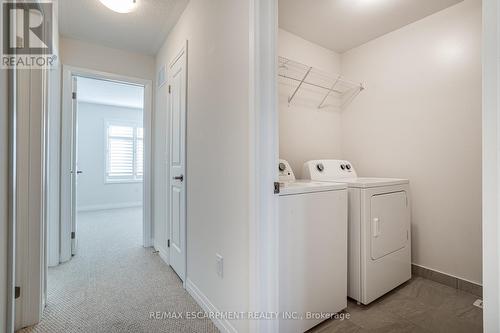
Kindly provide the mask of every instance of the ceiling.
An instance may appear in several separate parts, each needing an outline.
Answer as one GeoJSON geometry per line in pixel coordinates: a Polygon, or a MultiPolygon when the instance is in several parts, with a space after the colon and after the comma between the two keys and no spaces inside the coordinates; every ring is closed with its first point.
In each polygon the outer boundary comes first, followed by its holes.
{"type": "Polygon", "coordinates": [[[111,11],[98,0],[61,0],[59,4],[59,31],[62,36],[86,41],[111,47],[149,55],[155,55],[161,46],[166,36],[175,24],[185,8],[189,0],[137,0],[139,4],[136,10],[127,14],[121,14],[111,11]]]}
{"type": "Polygon", "coordinates": [[[83,102],[127,107],[132,108],[143,108],[144,92],[144,87],[116,82],[82,77],[78,77],[78,101],[83,102]]]}
{"type": "Polygon", "coordinates": [[[336,52],[342,53],[371,40],[395,30],[462,1],[463,0],[313,0],[279,0],[279,23],[280,27],[303,38],[336,52]]]}

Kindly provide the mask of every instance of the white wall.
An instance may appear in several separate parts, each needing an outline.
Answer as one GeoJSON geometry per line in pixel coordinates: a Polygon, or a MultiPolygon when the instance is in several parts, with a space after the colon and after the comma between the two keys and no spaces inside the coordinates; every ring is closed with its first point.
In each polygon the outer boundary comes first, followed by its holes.
{"type": "Polygon", "coordinates": [[[342,68],[344,76],[366,82],[366,88],[342,114],[342,143],[343,157],[353,162],[361,175],[409,178],[413,202],[412,219],[413,263],[481,284],[481,37],[481,1],[467,0],[459,4],[349,51],[342,56],[342,68]]]}
{"type": "Polygon", "coordinates": [[[106,162],[105,158],[106,150],[105,124],[108,120],[131,121],[142,125],[143,109],[119,107],[108,105],[79,102],[78,107],[78,169],[83,171],[78,180],[78,187],[77,204],[78,210],[93,210],[140,206],[142,202],[142,182],[134,183],[105,183],[105,176],[106,162]]]}
{"type": "Polygon", "coordinates": [[[68,38],[61,37],[60,43],[61,60],[63,64],[82,68],[95,70],[139,78],[154,80],[155,76],[154,72],[154,57],[111,48],[99,45],[68,38]]]}
{"type": "MultiPolygon", "coordinates": [[[[188,257],[187,276],[219,311],[248,311],[249,254],[248,227],[249,132],[248,125],[249,113],[249,1],[221,0],[217,1],[191,0],[157,56],[157,71],[162,65],[170,63],[183,45],[188,40],[187,166],[187,253],[188,257]],[[217,278],[215,262],[217,252],[224,256],[224,279],[217,278]]],[[[168,134],[164,129],[166,122],[166,86],[159,92],[154,124],[157,130],[156,142],[166,142],[168,134]]],[[[166,146],[156,147],[156,166],[164,166],[155,171],[164,173],[166,146]]],[[[244,321],[231,321],[232,325],[240,332],[249,332],[248,323],[244,321]]],[[[156,196],[160,204],[168,202],[164,192],[162,196],[156,196]]]]}
{"type": "MultiPolygon", "coordinates": [[[[339,158],[341,154],[341,113],[328,100],[327,107],[316,109],[324,96],[324,92],[317,89],[301,89],[289,106],[288,99],[297,84],[295,81],[292,85],[285,79],[279,79],[279,120],[280,140],[279,145],[280,157],[288,160],[297,177],[301,178],[303,162],[313,159],[339,158]]],[[[278,55],[311,66],[333,75],[340,74],[340,55],[332,51],[305,40],[280,28],[278,40],[278,55]]]]}
{"type": "Polygon", "coordinates": [[[8,105],[7,82],[7,71],[0,68],[0,131],[1,135],[0,140],[0,220],[0,331],[6,331],[7,293],[7,273],[8,231],[7,227],[8,221],[7,209],[8,189],[8,105]]]}

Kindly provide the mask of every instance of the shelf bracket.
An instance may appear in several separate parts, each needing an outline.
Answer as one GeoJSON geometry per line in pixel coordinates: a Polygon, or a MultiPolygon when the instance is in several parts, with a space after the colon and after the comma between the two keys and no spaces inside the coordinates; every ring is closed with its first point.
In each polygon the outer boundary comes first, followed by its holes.
{"type": "Polygon", "coordinates": [[[331,88],[328,91],[321,102],[318,106],[318,109],[320,109],[323,105],[326,100],[334,89],[337,84],[340,80],[341,79],[341,75],[339,75],[336,80],[333,84],[331,88]]]}
{"type": "Polygon", "coordinates": [[[293,99],[300,88],[304,82],[311,71],[312,69],[312,67],[309,67],[306,73],[298,85],[295,90],[292,94],[288,99],[288,104],[290,104],[293,99]]]}

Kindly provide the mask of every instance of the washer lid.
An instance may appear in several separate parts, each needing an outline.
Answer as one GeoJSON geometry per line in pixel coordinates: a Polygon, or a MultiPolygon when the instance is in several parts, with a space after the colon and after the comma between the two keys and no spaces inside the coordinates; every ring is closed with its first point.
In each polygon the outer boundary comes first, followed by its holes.
{"type": "Polygon", "coordinates": [[[321,182],[302,180],[304,181],[299,180],[299,181],[284,182],[280,182],[280,196],[285,195],[299,194],[319,192],[330,191],[343,190],[347,189],[347,185],[344,183],[321,182]]]}
{"type": "Polygon", "coordinates": [[[360,177],[355,178],[350,178],[342,179],[341,182],[346,183],[348,187],[355,188],[370,188],[388,186],[400,185],[409,183],[409,180],[405,179],[385,178],[376,178],[360,177]]]}

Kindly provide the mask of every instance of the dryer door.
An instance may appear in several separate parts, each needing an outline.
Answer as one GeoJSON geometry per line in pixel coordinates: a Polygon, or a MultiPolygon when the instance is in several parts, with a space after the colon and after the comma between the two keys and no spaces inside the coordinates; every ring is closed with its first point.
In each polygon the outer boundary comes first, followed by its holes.
{"type": "Polygon", "coordinates": [[[405,191],[374,195],[371,197],[370,204],[371,209],[370,213],[371,247],[371,256],[372,260],[377,260],[389,254],[404,248],[408,241],[408,205],[407,196],[405,191]]]}

